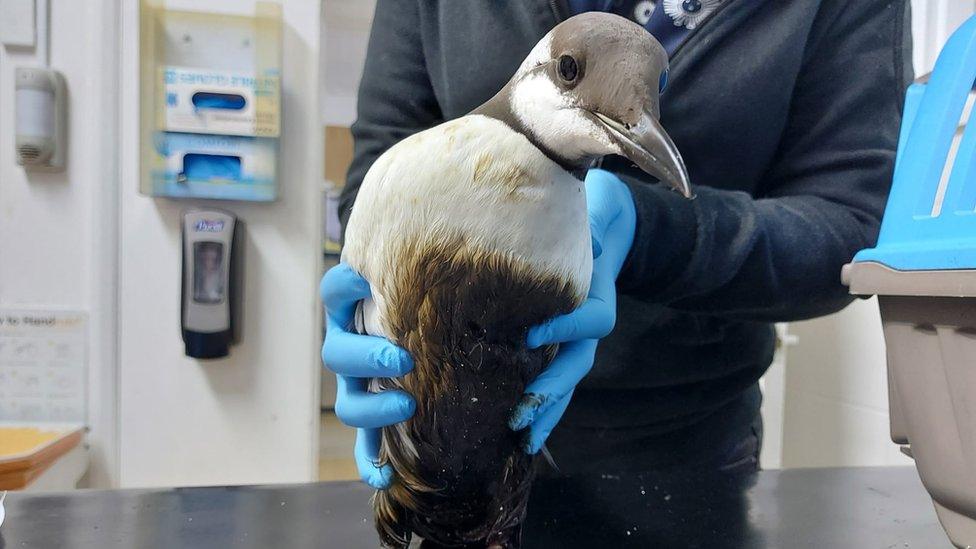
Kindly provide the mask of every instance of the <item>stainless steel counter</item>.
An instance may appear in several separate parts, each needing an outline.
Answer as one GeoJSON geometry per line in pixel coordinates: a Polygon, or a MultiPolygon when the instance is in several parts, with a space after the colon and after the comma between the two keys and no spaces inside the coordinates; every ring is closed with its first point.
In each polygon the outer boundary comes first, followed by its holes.
{"type": "MultiPolygon", "coordinates": [[[[703,476],[680,478],[665,474],[542,480],[536,484],[524,534],[525,547],[640,547],[890,549],[950,547],[914,468],[848,468],[769,471],[738,479],[703,476]]],[[[371,490],[358,483],[320,483],[304,485],[101,491],[84,491],[47,495],[11,493],[6,500],[7,518],[0,530],[0,549],[45,548],[107,549],[112,548],[212,548],[234,547],[272,549],[322,547],[348,549],[377,548],[368,501],[371,490]]]]}

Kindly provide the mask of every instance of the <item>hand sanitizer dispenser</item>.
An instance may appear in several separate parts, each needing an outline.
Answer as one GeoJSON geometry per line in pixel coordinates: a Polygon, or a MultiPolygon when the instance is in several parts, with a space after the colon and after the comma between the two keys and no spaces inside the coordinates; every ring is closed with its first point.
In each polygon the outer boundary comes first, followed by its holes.
{"type": "Polygon", "coordinates": [[[240,327],[242,276],[243,223],[227,211],[212,209],[187,210],[183,215],[182,230],[182,262],[183,266],[181,324],[186,356],[208,359],[227,356],[231,344],[236,343],[240,327]]]}

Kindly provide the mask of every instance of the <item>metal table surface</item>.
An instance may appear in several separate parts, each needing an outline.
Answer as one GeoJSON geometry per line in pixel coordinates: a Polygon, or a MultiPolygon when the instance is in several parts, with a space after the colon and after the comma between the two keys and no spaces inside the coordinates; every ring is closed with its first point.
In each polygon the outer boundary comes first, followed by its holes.
{"type": "MultiPolygon", "coordinates": [[[[739,479],[699,476],[684,479],[666,475],[600,476],[582,479],[540,480],[535,487],[525,530],[524,547],[655,547],[830,548],[937,548],[950,546],[937,521],[932,505],[912,467],[773,470],[739,479]]],[[[348,549],[377,548],[368,501],[371,491],[357,482],[337,482],[300,485],[97,491],[82,491],[46,495],[8,494],[6,522],[0,528],[0,548],[98,548],[261,548],[322,547],[348,549]]]]}

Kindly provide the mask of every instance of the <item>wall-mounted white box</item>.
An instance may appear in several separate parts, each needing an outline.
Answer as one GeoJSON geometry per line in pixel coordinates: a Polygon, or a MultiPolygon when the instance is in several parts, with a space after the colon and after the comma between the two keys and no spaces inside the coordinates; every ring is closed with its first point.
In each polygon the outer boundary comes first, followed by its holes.
{"type": "Polygon", "coordinates": [[[36,41],[35,0],[0,0],[0,43],[10,47],[17,47],[34,48],[36,41]]]}

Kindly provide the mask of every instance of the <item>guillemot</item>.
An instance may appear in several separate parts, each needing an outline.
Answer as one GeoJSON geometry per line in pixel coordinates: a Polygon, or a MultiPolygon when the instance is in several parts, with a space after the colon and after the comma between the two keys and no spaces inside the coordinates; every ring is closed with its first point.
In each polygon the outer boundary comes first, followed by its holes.
{"type": "Polygon", "coordinates": [[[556,352],[555,346],[530,351],[526,345],[527,328],[579,307],[587,294],[592,267],[592,253],[582,176],[595,160],[609,154],[624,155],[643,170],[690,198],[689,176],[677,148],[658,121],[660,87],[667,74],[667,53],[645,29],[623,18],[605,13],[584,13],[561,22],[536,45],[504,88],[470,114],[415,134],[394,145],[372,165],[362,184],[346,228],[342,259],[369,281],[373,298],[361,305],[356,324],[361,332],[384,336],[408,350],[416,369],[402,378],[374,380],[372,390],[405,389],[418,404],[411,420],[383,429],[380,461],[391,465],[397,475],[390,489],[377,492],[374,503],[378,531],[385,546],[406,547],[413,534],[443,546],[518,547],[535,458],[522,452],[520,434],[509,430],[507,420],[527,384],[545,368],[556,352]]]}

